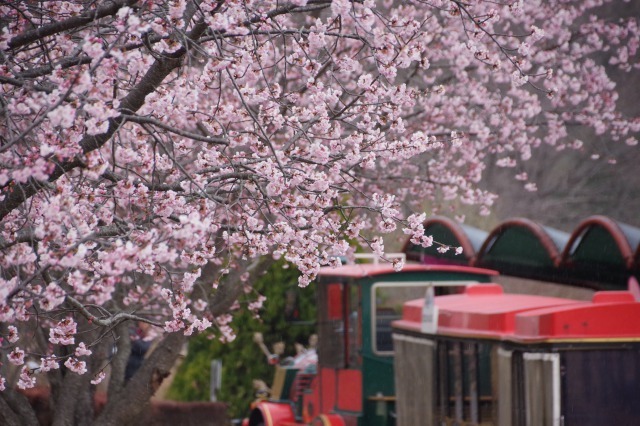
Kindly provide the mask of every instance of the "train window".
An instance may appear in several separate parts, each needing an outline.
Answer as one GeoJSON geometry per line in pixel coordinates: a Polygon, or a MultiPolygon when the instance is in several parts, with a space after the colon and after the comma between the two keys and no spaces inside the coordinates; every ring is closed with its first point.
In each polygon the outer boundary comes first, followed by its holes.
{"type": "Polygon", "coordinates": [[[436,359],[437,364],[436,375],[437,396],[436,401],[436,412],[437,424],[467,424],[486,425],[493,424],[494,416],[491,369],[492,359],[491,346],[487,344],[464,341],[439,341],[436,359]]]}
{"type": "Polygon", "coordinates": [[[524,395],[526,407],[526,424],[559,424],[560,418],[560,355],[556,353],[523,353],[524,389],[524,395]]]}
{"type": "Polygon", "coordinates": [[[418,423],[422,425],[431,426],[435,425],[434,421],[435,415],[434,405],[437,388],[434,380],[436,360],[436,343],[433,339],[406,335],[399,333],[393,333],[395,358],[394,366],[396,389],[396,425],[413,425],[418,423]]]}
{"type": "Polygon", "coordinates": [[[354,285],[349,285],[345,283],[332,283],[319,286],[318,297],[320,319],[318,328],[319,338],[318,353],[320,365],[324,367],[337,368],[343,368],[356,366],[360,364],[361,333],[361,321],[359,287],[354,285]]]}
{"type": "Polygon", "coordinates": [[[421,298],[425,296],[426,290],[430,283],[383,282],[374,284],[372,288],[372,296],[371,300],[372,304],[372,320],[371,324],[373,352],[378,355],[393,355],[393,346],[391,322],[401,318],[403,304],[407,301],[421,298]]]}
{"type": "Polygon", "coordinates": [[[352,368],[361,366],[362,362],[361,354],[362,344],[362,318],[360,286],[350,286],[349,299],[348,335],[347,350],[347,367],[352,368]]]}
{"type": "Polygon", "coordinates": [[[515,422],[514,415],[515,411],[512,406],[519,400],[513,394],[518,390],[514,388],[514,383],[513,379],[514,375],[513,362],[514,355],[513,351],[497,348],[496,353],[497,381],[497,394],[499,397],[498,407],[497,409],[498,425],[523,424],[515,422]]]}
{"type": "Polygon", "coordinates": [[[500,426],[519,425],[526,424],[525,394],[524,375],[524,366],[522,352],[510,350],[498,347],[495,351],[496,387],[497,405],[496,410],[497,420],[496,424],[500,426]]]}
{"type": "Polygon", "coordinates": [[[344,322],[342,314],[344,310],[343,290],[345,285],[341,283],[333,283],[325,285],[320,285],[318,290],[319,314],[319,323],[318,327],[319,341],[318,349],[319,363],[323,366],[335,368],[343,368],[345,361],[344,332],[344,322]]]}

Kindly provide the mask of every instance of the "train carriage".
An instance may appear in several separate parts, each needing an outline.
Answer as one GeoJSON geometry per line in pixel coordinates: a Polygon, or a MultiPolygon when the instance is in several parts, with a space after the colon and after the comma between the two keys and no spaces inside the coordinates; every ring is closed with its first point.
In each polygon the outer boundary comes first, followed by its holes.
{"type": "Polygon", "coordinates": [[[638,341],[640,337],[636,298],[640,298],[637,282],[640,247],[633,258],[632,248],[638,245],[640,230],[599,216],[587,219],[570,235],[524,219],[511,219],[488,233],[436,216],[424,222],[425,233],[445,244],[464,247],[463,255],[427,251],[408,242],[403,251],[409,259],[429,265],[408,264],[401,273],[395,273],[390,265],[347,265],[334,269],[323,268],[317,284],[319,314],[319,361],[316,371],[302,371],[297,367],[277,367],[271,399],[257,403],[245,425],[393,425],[397,419],[401,425],[464,424],[532,425],[635,424],[640,412],[632,398],[640,389],[638,341]],[[505,294],[492,284],[469,288],[463,295],[445,287],[454,280],[463,283],[497,281],[511,294],[505,294]],[[399,306],[409,299],[423,296],[428,288],[437,288],[425,304],[422,300],[405,303],[403,318],[399,318],[399,306]],[[595,291],[623,289],[627,283],[635,284],[632,293],[595,291]],[[562,324],[550,332],[550,324],[562,324]],[[498,268],[500,275],[485,268],[498,268]],[[392,338],[390,322],[395,320],[392,338]]]}
{"type": "Polygon", "coordinates": [[[606,424],[627,425],[636,424],[640,418],[640,407],[635,400],[640,391],[640,305],[631,292],[619,291],[598,292],[588,302],[561,298],[527,295],[505,294],[499,285],[468,286],[464,294],[435,297],[432,301],[416,300],[405,303],[402,319],[393,322],[395,354],[397,424],[401,426],[458,425],[602,425],[606,424]]]}
{"type": "Polygon", "coordinates": [[[336,268],[323,268],[318,277],[317,287],[318,301],[318,363],[316,371],[302,370],[292,367],[277,367],[271,399],[256,403],[245,425],[287,426],[304,425],[388,426],[395,423],[395,399],[391,321],[401,318],[403,302],[424,296],[428,287],[435,288],[435,294],[458,293],[467,285],[489,282],[496,273],[490,270],[457,265],[429,265],[407,264],[401,272],[395,272],[391,264],[366,264],[346,265],[336,268]]]}

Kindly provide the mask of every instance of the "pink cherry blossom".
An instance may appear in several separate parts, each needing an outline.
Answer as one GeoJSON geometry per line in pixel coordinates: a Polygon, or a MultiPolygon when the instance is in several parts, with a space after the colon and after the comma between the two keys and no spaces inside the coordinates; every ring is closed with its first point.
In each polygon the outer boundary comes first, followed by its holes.
{"type": "Polygon", "coordinates": [[[393,259],[392,264],[395,271],[397,272],[401,271],[404,267],[405,263],[405,261],[401,259],[393,259]]]}
{"type": "Polygon", "coordinates": [[[66,345],[70,345],[75,343],[74,334],[75,336],[77,324],[72,318],[68,317],[56,323],[56,326],[51,328],[49,332],[49,341],[53,344],[66,345]]]}
{"type": "MultiPolygon", "coordinates": [[[[487,216],[497,199],[482,183],[489,162],[510,169],[527,192],[538,189],[527,164],[543,144],[557,150],[557,155],[580,154],[608,168],[616,145],[636,147],[640,120],[618,110],[624,87],[613,80],[614,75],[639,72],[638,17],[615,19],[602,15],[603,5],[616,5],[610,0],[529,2],[355,1],[308,2],[198,1],[162,0],[137,3],[71,0],[63,2],[14,2],[0,8],[4,18],[0,34],[3,117],[0,126],[0,321],[7,323],[5,361],[24,362],[23,349],[35,354],[73,354],[64,365],[80,374],[90,365],[106,365],[100,339],[130,337],[118,324],[154,324],[145,338],[162,341],[209,330],[225,342],[234,339],[232,316],[226,314],[242,307],[258,311],[264,301],[249,287],[270,256],[300,270],[299,286],[311,284],[323,266],[335,266],[360,245],[386,260],[385,247],[395,246],[397,235],[429,250],[455,250],[426,235],[423,223],[432,213],[473,211],[487,216]],[[240,285],[238,300],[219,301],[233,283],[240,285]],[[49,338],[44,343],[31,338],[39,326],[49,338]],[[576,143],[576,135],[599,135],[597,140],[576,143]]],[[[66,358],[40,355],[41,371],[53,370],[66,358]]],[[[23,368],[19,386],[33,386],[33,372],[23,368]]],[[[400,270],[403,261],[391,261],[400,270]]]]}
{"type": "Polygon", "coordinates": [[[103,371],[101,371],[91,380],[91,384],[96,385],[100,383],[105,379],[106,375],[107,374],[103,371]]]}
{"type": "Polygon", "coordinates": [[[65,293],[58,285],[54,283],[50,283],[45,289],[43,293],[43,299],[40,300],[40,307],[45,310],[49,311],[57,307],[63,302],[65,297],[65,293]]]}
{"type": "Polygon", "coordinates": [[[47,372],[54,369],[59,369],[59,363],[54,357],[50,356],[41,359],[40,370],[42,372],[47,372]]]}
{"type": "Polygon", "coordinates": [[[80,361],[74,357],[71,357],[66,360],[64,364],[68,369],[77,374],[82,374],[86,373],[87,370],[85,361],[80,361]]]}
{"type": "Polygon", "coordinates": [[[25,366],[23,366],[20,374],[19,379],[17,384],[18,388],[23,390],[33,388],[36,384],[36,379],[32,372],[25,366]]]}
{"type": "Polygon", "coordinates": [[[15,347],[8,355],[8,359],[10,363],[14,365],[19,365],[17,366],[24,364],[24,362],[25,352],[19,348],[15,347]]]}
{"type": "Polygon", "coordinates": [[[437,251],[440,253],[445,253],[449,251],[451,247],[445,245],[441,245],[437,247],[437,251]]]}
{"type": "Polygon", "coordinates": [[[16,327],[11,325],[7,327],[8,331],[8,334],[7,339],[10,343],[14,343],[19,340],[19,336],[18,331],[16,327]]]}
{"type": "Polygon", "coordinates": [[[87,356],[92,354],[92,351],[87,348],[84,342],[80,342],[78,346],[76,347],[75,352],[75,357],[87,356]]]}

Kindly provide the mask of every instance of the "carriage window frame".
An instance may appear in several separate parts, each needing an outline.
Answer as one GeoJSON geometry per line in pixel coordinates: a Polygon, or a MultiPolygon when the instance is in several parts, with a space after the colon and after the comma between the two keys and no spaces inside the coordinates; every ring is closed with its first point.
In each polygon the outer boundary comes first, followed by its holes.
{"type": "Polygon", "coordinates": [[[343,368],[345,363],[345,358],[346,352],[344,334],[344,307],[345,303],[344,298],[344,291],[346,283],[342,281],[333,281],[322,285],[318,292],[318,304],[320,308],[318,311],[318,332],[319,336],[318,355],[319,366],[334,368],[343,368]],[[338,291],[333,295],[337,295],[339,300],[330,301],[334,287],[338,291]],[[338,305],[329,302],[338,302],[338,305]]]}
{"type": "MultiPolygon", "coordinates": [[[[378,303],[377,305],[376,290],[382,287],[393,287],[397,288],[408,287],[422,287],[424,290],[420,296],[404,300],[401,304],[401,306],[408,301],[424,297],[429,287],[437,288],[446,287],[465,287],[474,284],[479,284],[479,282],[474,280],[460,280],[458,281],[381,281],[373,283],[370,292],[370,335],[371,349],[373,353],[378,356],[394,356],[394,350],[386,351],[378,349],[377,328],[377,321],[378,317],[377,313],[378,303]]],[[[402,319],[402,309],[396,319],[402,319]]],[[[389,339],[391,339],[392,332],[389,328],[389,339]]]]}
{"type": "Polygon", "coordinates": [[[360,351],[362,344],[362,332],[361,291],[360,286],[355,284],[352,280],[333,280],[322,284],[318,292],[318,332],[321,340],[318,348],[319,366],[333,368],[359,368],[362,363],[360,351]],[[336,286],[338,296],[337,305],[330,303],[332,287],[336,286]]]}
{"type": "Polygon", "coordinates": [[[436,388],[434,404],[434,424],[460,424],[479,425],[483,424],[500,425],[505,424],[497,422],[497,414],[498,404],[495,372],[497,351],[494,342],[450,336],[435,336],[437,343],[435,359],[434,378],[436,388]],[[489,373],[483,375],[482,370],[489,373]],[[488,363],[483,365],[483,359],[488,363]]]}
{"type": "Polygon", "coordinates": [[[536,423],[541,420],[554,425],[562,424],[561,401],[560,354],[556,352],[522,352],[522,365],[524,381],[524,400],[526,420],[527,424],[536,423]],[[540,399],[539,382],[540,378],[546,387],[540,399]]]}

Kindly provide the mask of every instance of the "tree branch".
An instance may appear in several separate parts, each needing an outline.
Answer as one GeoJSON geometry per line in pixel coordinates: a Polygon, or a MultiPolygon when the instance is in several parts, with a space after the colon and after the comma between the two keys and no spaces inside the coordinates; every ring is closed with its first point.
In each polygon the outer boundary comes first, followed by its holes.
{"type": "MultiPolygon", "coordinates": [[[[122,114],[129,114],[135,112],[144,104],[146,96],[154,91],[171,72],[180,65],[182,59],[188,51],[188,47],[184,46],[173,54],[156,59],[140,82],[129,93],[121,102],[121,106],[119,110],[122,114]]],[[[29,198],[37,193],[43,185],[43,183],[31,178],[24,184],[7,185],[0,193],[0,221],[29,198]]],[[[122,115],[109,120],[109,127],[106,133],[98,135],[86,135],[79,144],[84,154],[100,148],[112,137],[122,124],[125,119],[122,115]]],[[[54,169],[47,182],[54,182],[67,172],[84,165],[78,157],[61,163],[54,163],[54,169]]],[[[197,39],[206,29],[206,24],[198,23],[189,36],[190,39],[197,39]]]]}
{"type": "Polygon", "coordinates": [[[105,327],[110,327],[114,326],[122,321],[127,320],[141,321],[160,327],[164,326],[162,324],[139,316],[124,312],[120,312],[107,319],[102,319],[90,313],[86,307],[81,302],[69,295],[67,295],[66,300],[74,307],[90,322],[97,325],[105,327]]]}
{"type": "Polygon", "coordinates": [[[109,4],[98,8],[93,11],[86,12],[78,16],[73,17],[63,21],[55,22],[25,32],[12,38],[8,43],[8,49],[15,49],[27,45],[44,37],[50,36],[61,32],[71,30],[87,24],[104,17],[116,14],[120,8],[137,3],[137,0],[113,0],[109,4]]]}
{"type": "Polygon", "coordinates": [[[175,134],[191,139],[217,145],[227,145],[230,143],[224,138],[209,137],[175,128],[153,118],[131,115],[123,115],[124,119],[131,122],[149,124],[156,126],[175,134]]]}

